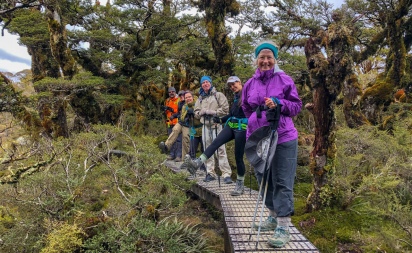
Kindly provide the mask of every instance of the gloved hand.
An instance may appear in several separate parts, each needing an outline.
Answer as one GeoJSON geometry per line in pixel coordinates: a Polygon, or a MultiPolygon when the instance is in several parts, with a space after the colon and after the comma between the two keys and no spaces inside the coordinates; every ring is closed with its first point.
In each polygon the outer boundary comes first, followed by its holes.
{"type": "Polygon", "coordinates": [[[213,122],[216,123],[221,124],[222,123],[222,119],[220,117],[214,116],[213,118],[213,122]]]}
{"type": "Polygon", "coordinates": [[[201,109],[199,113],[200,116],[205,115],[207,110],[205,109],[201,109]]]}
{"type": "Polygon", "coordinates": [[[186,114],[189,116],[193,116],[194,114],[194,110],[191,108],[187,110],[186,114]]]}
{"type": "Polygon", "coordinates": [[[174,120],[172,119],[176,118],[175,115],[171,115],[169,118],[170,120],[174,120]]]}
{"type": "Polygon", "coordinates": [[[166,111],[166,106],[162,105],[161,104],[160,108],[162,111],[166,111]]]}
{"type": "MultiPolygon", "coordinates": [[[[204,115],[216,115],[216,111],[214,110],[205,110],[204,113],[204,115]]],[[[203,108],[202,111],[204,110],[203,108]]]]}
{"type": "Polygon", "coordinates": [[[168,106],[167,105],[166,110],[168,110],[173,113],[174,113],[174,109],[168,106]]]}

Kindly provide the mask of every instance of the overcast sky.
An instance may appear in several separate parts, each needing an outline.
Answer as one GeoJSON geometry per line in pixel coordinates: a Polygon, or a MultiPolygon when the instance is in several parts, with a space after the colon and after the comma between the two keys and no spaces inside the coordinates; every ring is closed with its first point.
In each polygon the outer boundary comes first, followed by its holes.
{"type": "MultiPolygon", "coordinates": [[[[6,29],[4,35],[5,36],[0,36],[0,71],[5,72],[10,72],[15,73],[25,69],[31,69],[31,58],[27,52],[27,48],[18,44],[18,36],[9,34],[6,29]]],[[[336,7],[340,6],[344,0],[328,0],[336,7]]],[[[106,0],[100,0],[101,4],[106,4],[106,0]]]]}

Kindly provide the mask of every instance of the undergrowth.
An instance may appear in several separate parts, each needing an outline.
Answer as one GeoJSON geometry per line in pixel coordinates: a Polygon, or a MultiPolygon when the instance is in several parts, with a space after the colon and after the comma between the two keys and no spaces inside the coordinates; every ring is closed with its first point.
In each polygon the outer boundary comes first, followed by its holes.
{"type": "Polygon", "coordinates": [[[32,155],[26,159],[20,159],[18,163],[12,162],[12,157],[4,157],[0,169],[3,183],[0,187],[0,226],[1,236],[0,252],[186,252],[218,252],[213,243],[209,241],[202,223],[180,218],[188,211],[186,207],[190,199],[186,194],[192,182],[186,180],[187,175],[183,173],[174,173],[163,164],[165,157],[158,152],[154,138],[147,136],[134,137],[115,127],[104,125],[95,125],[89,132],[74,135],[70,138],[43,142],[25,146],[25,155],[30,149],[32,155]],[[40,161],[49,161],[40,166],[33,166],[40,161]],[[21,167],[31,168],[22,172],[21,167]],[[16,181],[7,180],[12,178],[16,181]]]}

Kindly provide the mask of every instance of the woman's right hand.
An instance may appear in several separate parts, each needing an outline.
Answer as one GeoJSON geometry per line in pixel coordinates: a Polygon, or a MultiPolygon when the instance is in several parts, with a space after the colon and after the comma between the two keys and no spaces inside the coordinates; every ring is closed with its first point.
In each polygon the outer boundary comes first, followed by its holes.
{"type": "Polygon", "coordinates": [[[277,105],[274,102],[271,98],[265,97],[264,96],[265,104],[266,106],[271,109],[276,108],[277,105]]]}

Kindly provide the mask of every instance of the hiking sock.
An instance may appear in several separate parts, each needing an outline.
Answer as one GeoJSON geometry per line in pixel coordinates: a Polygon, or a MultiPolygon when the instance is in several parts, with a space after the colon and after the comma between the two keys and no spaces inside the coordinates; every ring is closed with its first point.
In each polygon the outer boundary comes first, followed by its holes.
{"type": "Polygon", "coordinates": [[[237,180],[244,181],[244,176],[241,176],[237,175],[237,180]]]}
{"type": "Polygon", "coordinates": [[[205,154],[201,154],[199,158],[202,162],[203,163],[205,163],[207,160],[208,159],[206,155],[205,154]]]}
{"type": "Polygon", "coordinates": [[[274,218],[277,218],[277,214],[274,210],[270,210],[269,208],[269,215],[274,218]]]}
{"type": "Polygon", "coordinates": [[[291,222],[291,218],[287,216],[288,217],[278,217],[277,216],[278,226],[286,227],[284,228],[289,228],[289,226],[291,222]]]}

